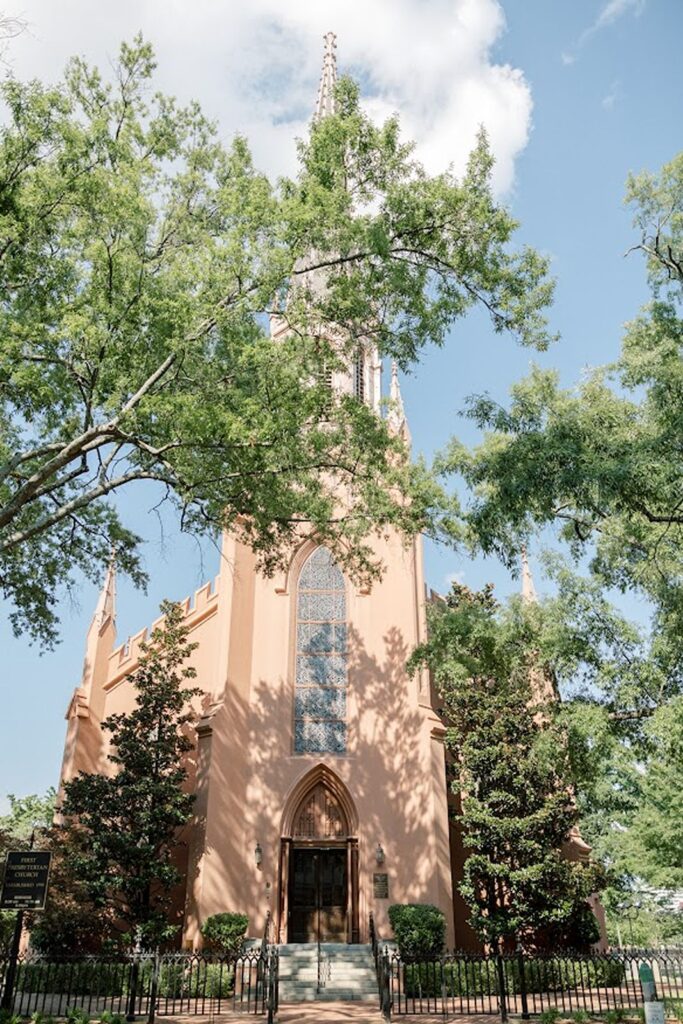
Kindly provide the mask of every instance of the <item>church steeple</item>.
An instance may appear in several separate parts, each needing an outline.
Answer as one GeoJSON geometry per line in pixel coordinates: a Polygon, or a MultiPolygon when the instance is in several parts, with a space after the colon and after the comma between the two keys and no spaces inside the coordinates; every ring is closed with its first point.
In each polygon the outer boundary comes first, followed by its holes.
{"type": "Polygon", "coordinates": [[[390,396],[390,406],[387,418],[388,425],[393,432],[403,437],[406,443],[410,443],[410,435],[401,392],[398,374],[398,368],[396,360],[392,360],[391,369],[390,396]]]}
{"type": "Polygon", "coordinates": [[[537,595],[528,560],[526,544],[521,547],[521,577],[522,581],[521,592],[522,600],[526,603],[537,603],[537,595]]]}
{"type": "Polygon", "coordinates": [[[321,77],[313,120],[319,120],[328,115],[336,113],[335,92],[335,87],[337,79],[336,50],[336,36],[334,32],[329,31],[324,35],[325,47],[321,77]]]}

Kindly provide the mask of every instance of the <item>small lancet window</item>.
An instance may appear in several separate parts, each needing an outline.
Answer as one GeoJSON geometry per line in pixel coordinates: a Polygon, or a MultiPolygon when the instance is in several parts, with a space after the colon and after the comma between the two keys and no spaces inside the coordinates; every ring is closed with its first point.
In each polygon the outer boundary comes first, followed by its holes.
{"type": "Polygon", "coordinates": [[[319,547],[310,556],[304,565],[299,578],[297,601],[294,737],[295,753],[346,753],[346,693],[348,670],[345,581],[341,572],[327,548],[319,547]]]}
{"type": "Polygon", "coordinates": [[[361,402],[365,402],[365,362],[363,353],[361,350],[356,357],[354,365],[354,393],[356,398],[361,402]]]}

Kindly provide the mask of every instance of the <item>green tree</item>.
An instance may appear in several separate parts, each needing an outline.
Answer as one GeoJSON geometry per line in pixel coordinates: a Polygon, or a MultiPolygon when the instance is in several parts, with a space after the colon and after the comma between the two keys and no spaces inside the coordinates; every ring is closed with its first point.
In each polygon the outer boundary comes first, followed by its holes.
{"type": "Polygon", "coordinates": [[[73,877],[82,885],[96,906],[107,908],[113,928],[121,927],[129,934],[138,931],[145,943],[155,943],[171,937],[178,929],[168,918],[174,888],[181,879],[173,858],[181,843],[180,833],[191,815],[194,797],[183,788],[188,776],[187,758],[194,746],[191,727],[194,715],[190,702],[201,692],[187,684],[195,677],[195,669],[185,663],[197,645],[189,643],[180,606],[165,601],[160,608],[165,618],[141,647],[140,665],[129,678],[136,691],[136,708],[128,714],[113,714],[102,725],[111,735],[111,775],[82,773],[67,783],[61,809],[71,841],[67,852],[73,877]]]}
{"type": "Polygon", "coordinates": [[[585,900],[599,887],[600,872],[595,866],[571,863],[562,855],[562,848],[579,817],[572,791],[569,746],[565,731],[555,720],[555,706],[546,693],[548,667],[539,660],[540,611],[516,599],[503,608],[495,600],[490,586],[477,593],[455,584],[445,602],[434,605],[429,615],[429,640],[413,654],[410,665],[429,667],[441,698],[455,794],[460,798],[456,814],[466,852],[461,892],[469,908],[471,923],[480,938],[495,950],[520,944],[528,948],[547,941],[555,945],[585,945],[597,938],[597,927],[585,900]]]}
{"type": "Polygon", "coordinates": [[[0,815],[0,831],[14,842],[18,843],[20,848],[25,847],[31,839],[32,833],[36,830],[47,830],[52,824],[55,811],[56,791],[51,786],[44,795],[33,794],[22,797],[18,797],[12,794],[8,795],[11,810],[5,815],[0,815]]]}
{"type": "Polygon", "coordinates": [[[624,839],[626,858],[632,872],[652,886],[673,890],[683,888],[683,695],[673,699],[659,709],[648,724],[647,734],[651,744],[651,752],[645,773],[641,776],[640,799],[629,829],[624,839]]]}
{"type": "Polygon", "coordinates": [[[376,128],[360,111],[357,87],[347,79],[337,85],[337,113],[315,123],[299,148],[299,175],[273,185],[255,169],[243,137],[226,148],[196,105],[182,110],[173,99],[149,92],[155,64],[150,46],[140,39],[122,47],[112,83],[77,58],[54,88],[7,79],[0,86],[6,109],[0,136],[0,579],[3,593],[14,603],[13,625],[48,643],[56,638],[55,588],[73,583],[79,572],[98,577],[114,543],[120,568],[142,583],[136,539],[121,519],[113,497],[136,481],[154,482],[178,509],[183,529],[213,533],[228,526],[252,544],[265,568],[274,568],[302,520],[312,525],[349,569],[360,575],[374,570],[367,536],[387,523],[409,532],[430,528],[440,493],[422,467],[398,457],[402,444],[365,405],[325,387],[326,370],[353,359],[369,341],[407,367],[427,343],[441,344],[451,324],[477,304],[489,310],[495,331],[511,330],[525,344],[544,346],[549,341],[542,312],[552,293],[545,260],[529,249],[509,250],[515,223],[489,192],[491,158],[483,134],[461,181],[448,174],[429,177],[400,138],[395,118],[376,128]],[[287,329],[271,340],[268,318],[287,329]],[[347,495],[347,507],[339,509],[338,493],[347,495]]]}

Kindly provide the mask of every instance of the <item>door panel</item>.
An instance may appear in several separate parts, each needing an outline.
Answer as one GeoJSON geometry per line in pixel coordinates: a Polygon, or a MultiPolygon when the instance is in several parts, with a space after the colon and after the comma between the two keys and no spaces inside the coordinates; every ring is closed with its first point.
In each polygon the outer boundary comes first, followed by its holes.
{"type": "Polygon", "coordinates": [[[289,888],[289,904],[290,924],[288,938],[291,942],[341,941],[345,941],[347,936],[346,908],[347,904],[347,883],[346,850],[341,848],[323,848],[315,849],[294,847],[291,854],[289,888]]]}

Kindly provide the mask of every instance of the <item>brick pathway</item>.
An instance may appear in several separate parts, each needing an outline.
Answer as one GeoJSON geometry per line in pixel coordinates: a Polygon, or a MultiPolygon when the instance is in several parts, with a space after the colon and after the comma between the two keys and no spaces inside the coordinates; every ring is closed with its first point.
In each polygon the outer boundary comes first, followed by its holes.
{"type": "MultiPolygon", "coordinates": [[[[280,1004],[277,1020],[279,1024],[348,1024],[383,1024],[382,1014],[372,1004],[357,1002],[314,1002],[295,1004],[280,1004]]],[[[488,1015],[438,1015],[405,1015],[395,1016],[393,1020],[404,1024],[498,1024],[498,1018],[488,1015]]],[[[263,1023],[266,1018],[232,1014],[217,1014],[213,1016],[195,1016],[157,1017],[157,1024],[235,1024],[238,1020],[245,1024],[250,1021],[263,1023]]]]}

